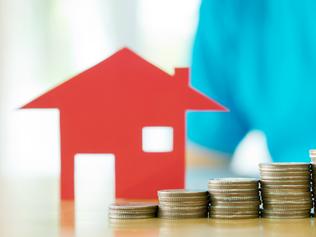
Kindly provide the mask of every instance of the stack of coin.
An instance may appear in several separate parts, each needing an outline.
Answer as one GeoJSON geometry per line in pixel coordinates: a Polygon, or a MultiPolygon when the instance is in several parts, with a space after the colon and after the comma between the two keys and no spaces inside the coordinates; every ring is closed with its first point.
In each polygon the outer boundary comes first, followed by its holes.
{"type": "Polygon", "coordinates": [[[109,218],[114,219],[140,219],[151,218],[156,217],[158,205],[154,204],[144,203],[138,203],[134,202],[136,203],[124,203],[120,204],[120,203],[111,204],[109,207],[109,218]]]}
{"type": "Polygon", "coordinates": [[[220,179],[212,179],[208,181],[208,188],[211,202],[209,215],[214,218],[231,219],[238,219],[259,218],[259,209],[260,203],[258,185],[258,180],[249,178],[222,178],[220,179]]]}
{"type": "Polygon", "coordinates": [[[316,206],[316,150],[311,150],[309,151],[311,160],[312,176],[312,185],[313,183],[312,188],[313,192],[314,206],[314,214],[316,214],[315,208],[316,206]]]}
{"type": "Polygon", "coordinates": [[[310,163],[265,163],[259,165],[260,169],[261,183],[261,191],[263,203],[263,217],[272,218],[300,218],[309,217],[312,206],[312,200],[310,182],[310,163]]]}
{"type": "Polygon", "coordinates": [[[159,206],[158,211],[158,217],[172,219],[194,218],[198,218],[207,217],[208,208],[209,200],[207,191],[184,190],[180,189],[175,189],[173,190],[162,190],[158,191],[159,206]]]}

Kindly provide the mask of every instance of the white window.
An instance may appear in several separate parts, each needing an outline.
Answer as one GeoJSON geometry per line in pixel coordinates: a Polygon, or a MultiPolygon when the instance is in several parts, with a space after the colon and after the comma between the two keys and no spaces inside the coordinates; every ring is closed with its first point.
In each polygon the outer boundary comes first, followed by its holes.
{"type": "Polygon", "coordinates": [[[142,128],[142,148],[144,152],[169,152],[173,151],[173,129],[172,127],[162,126],[147,126],[142,128]]]}

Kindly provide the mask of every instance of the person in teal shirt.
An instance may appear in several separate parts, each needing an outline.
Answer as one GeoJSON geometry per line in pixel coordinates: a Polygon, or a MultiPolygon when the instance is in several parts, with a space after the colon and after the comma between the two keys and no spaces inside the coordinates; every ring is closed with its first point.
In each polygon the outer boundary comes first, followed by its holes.
{"type": "Polygon", "coordinates": [[[316,1],[306,0],[203,0],[200,10],[200,18],[194,45],[192,61],[191,84],[203,93],[221,103],[229,109],[230,113],[189,113],[188,118],[188,138],[193,142],[210,149],[232,154],[239,143],[249,131],[254,129],[263,131],[266,135],[268,147],[273,161],[280,162],[292,162],[309,161],[308,150],[316,147],[316,1]]]}

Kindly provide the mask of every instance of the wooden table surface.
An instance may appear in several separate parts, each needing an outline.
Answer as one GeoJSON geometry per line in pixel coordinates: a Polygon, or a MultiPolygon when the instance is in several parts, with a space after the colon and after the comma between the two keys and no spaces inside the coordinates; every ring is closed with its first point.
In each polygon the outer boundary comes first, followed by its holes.
{"type": "Polygon", "coordinates": [[[2,180],[0,184],[0,237],[20,236],[27,237],[74,236],[82,237],[87,236],[91,237],[108,236],[122,237],[157,236],[221,236],[238,237],[269,236],[273,237],[282,236],[286,237],[293,236],[316,236],[316,225],[315,218],[284,220],[263,219],[235,220],[200,219],[176,220],[155,219],[120,221],[110,221],[107,216],[107,210],[109,203],[114,200],[101,198],[102,201],[95,201],[91,204],[91,198],[98,194],[88,192],[86,194],[88,202],[81,200],[76,201],[76,203],[69,201],[60,202],[58,196],[58,181],[54,179],[41,179],[32,180],[22,179],[13,181],[2,180]]]}

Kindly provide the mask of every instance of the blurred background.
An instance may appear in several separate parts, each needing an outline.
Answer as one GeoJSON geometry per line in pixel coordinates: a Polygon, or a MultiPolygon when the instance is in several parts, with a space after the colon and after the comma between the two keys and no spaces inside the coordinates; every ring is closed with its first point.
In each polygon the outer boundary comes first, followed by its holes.
{"type": "MultiPolygon", "coordinates": [[[[54,185],[58,184],[57,179],[59,175],[59,151],[60,153],[58,110],[18,110],[19,107],[51,88],[101,61],[122,47],[127,46],[167,72],[172,73],[175,67],[189,66],[194,36],[198,20],[199,0],[190,0],[186,1],[176,0],[66,0],[0,0],[0,137],[0,166],[2,176],[9,177],[52,178],[54,185]]],[[[188,142],[187,169],[187,187],[200,187],[202,181],[214,176],[233,176],[238,175],[257,176],[257,163],[263,160],[269,160],[264,135],[258,131],[253,131],[243,140],[235,153],[230,164],[223,154],[217,155],[198,145],[188,142]]],[[[108,185],[113,181],[114,160],[110,158],[100,160],[97,156],[94,162],[77,162],[76,167],[80,174],[89,178],[97,172],[108,185]],[[100,165],[107,169],[95,172],[100,165]]]]}
{"type": "MultiPolygon", "coordinates": [[[[36,232],[41,236],[56,236],[58,232],[59,214],[59,179],[60,167],[59,114],[57,110],[18,110],[19,107],[53,87],[99,62],[124,46],[128,46],[146,59],[170,73],[177,67],[190,66],[191,60],[193,41],[198,21],[199,0],[43,0],[0,0],[0,181],[0,219],[4,224],[0,225],[0,235],[7,236],[19,236],[28,233],[33,237],[36,232]]],[[[104,228],[105,213],[109,204],[114,199],[114,158],[102,155],[85,155],[76,155],[76,230],[83,235],[104,228]]],[[[206,180],[212,177],[235,176],[257,176],[257,163],[270,159],[267,149],[264,135],[259,131],[251,131],[239,145],[230,163],[226,154],[215,153],[199,145],[188,141],[187,152],[187,166],[186,187],[191,188],[206,188],[206,180]]]]}

